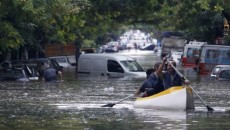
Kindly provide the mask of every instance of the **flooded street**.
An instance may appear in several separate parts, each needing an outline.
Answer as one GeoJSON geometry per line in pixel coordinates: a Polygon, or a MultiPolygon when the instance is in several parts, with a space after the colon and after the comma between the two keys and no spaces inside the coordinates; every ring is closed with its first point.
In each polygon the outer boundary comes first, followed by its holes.
{"type": "MultiPolygon", "coordinates": [[[[84,80],[78,80],[68,72],[64,73],[64,82],[60,82],[56,84],[50,84],[38,82],[30,82],[26,83],[14,82],[1,82],[0,87],[0,129],[5,130],[23,130],[27,129],[40,130],[61,130],[65,129],[72,130],[127,130],[174,129],[186,130],[193,129],[214,129],[219,130],[230,129],[230,81],[218,81],[207,76],[197,76],[195,71],[191,68],[182,69],[179,65],[178,68],[190,81],[191,85],[207,104],[215,110],[209,113],[204,105],[194,93],[195,110],[189,111],[166,111],[137,109],[133,108],[133,103],[136,98],[132,97],[110,108],[101,106],[110,103],[114,103],[134,94],[142,83],[144,79],[139,79],[127,80],[116,78],[103,79],[99,78],[84,80]]],[[[122,53],[125,54],[130,55],[140,62],[140,64],[146,68],[150,67],[156,62],[160,60],[157,54],[149,52],[138,54],[138,52],[122,53]]]]}

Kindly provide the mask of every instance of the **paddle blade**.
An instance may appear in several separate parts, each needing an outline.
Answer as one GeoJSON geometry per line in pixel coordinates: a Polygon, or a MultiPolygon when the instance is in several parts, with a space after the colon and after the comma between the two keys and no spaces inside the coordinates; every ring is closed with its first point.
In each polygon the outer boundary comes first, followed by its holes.
{"type": "Polygon", "coordinates": [[[108,104],[101,106],[104,107],[112,107],[116,104],[114,103],[108,103],[108,104]]]}
{"type": "Polygon", "coordinates": [[[214,111],[214,109],[209,106],[207,106],[205,107],[209,110],[207,111],[214,111]]]}

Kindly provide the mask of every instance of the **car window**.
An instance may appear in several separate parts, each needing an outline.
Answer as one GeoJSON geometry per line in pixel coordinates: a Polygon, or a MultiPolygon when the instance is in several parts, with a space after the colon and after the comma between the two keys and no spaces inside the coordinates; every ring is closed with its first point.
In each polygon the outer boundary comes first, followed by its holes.
{"type": "Polygon", "coordinates": [[[65,57],[53,57],[55,58],[50,58],[55,60],[59,63],[67,63],[67,61],[65,57]]]}
{"type": "Polygon", "coordinates": [[[221,72],[219,78],[230,79],[230,70],[224,70],[222,71],[221,72]]]}
{"type": "Polygon", "coordinates": [[[51,62],[53,67],[56,69],[60,70],[60,66],[56,60],[50,59],[51,62]]]}
{"type": "Polygon", "coordinates": [[[126,60],[125,61],[121,61],[121,64],[125,66],[127,68],[128,68],[129,71],[134,72],[144,72],[145,71],[137,62],[133,60],[128,60],[130,61],[126,60]]]}
{"type": "Polygon", "coordinates": [[[124,73],[124,70],[123,69],[117,61],[112,60],[108,60],[107,69],[108,67],[108,72],[113,72],[124,73]]]}

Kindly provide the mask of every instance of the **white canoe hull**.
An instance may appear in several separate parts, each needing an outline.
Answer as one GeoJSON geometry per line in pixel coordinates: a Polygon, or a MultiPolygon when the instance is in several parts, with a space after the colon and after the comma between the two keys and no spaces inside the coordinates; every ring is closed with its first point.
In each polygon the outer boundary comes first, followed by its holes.
{"type": "Polygon", "coordinates": [[[134,101],[134,106],[135,108],[150,109],[156,109],[163,110],[161,109],[168,110],[183,110],[194,109],[194,101],[193,96],[192,89],[188,87],[176,86],[177,87],[172,87],[166,90],[154,95],[148,97],[142,98],[137,98],[135,102],[134,101]]]}

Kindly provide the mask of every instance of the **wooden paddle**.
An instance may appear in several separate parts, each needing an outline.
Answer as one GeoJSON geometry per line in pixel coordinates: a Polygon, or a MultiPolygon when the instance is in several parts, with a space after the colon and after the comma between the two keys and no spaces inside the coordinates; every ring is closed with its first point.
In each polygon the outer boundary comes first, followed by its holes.
{"type": "MultiPolygon", "coordinates": [[[[209,111],[213,111],[214,109],[207,105],[204,101],[194,89],[192,86],[188,85],[198,97],[201,101],[206,107],[208,110],[209,111]]],[[[185,76],[181,74],[171,62],[167,59],[167,61],[179,75],[183,80],[188,80],[185,76]]]]}
{"type": "Polygon", "coordinates": [[[112,107],[117,104],[129,98],[134,96],[136,94],[132,94],[134,95],[131,95],[121,100],[114,103],[109,103],[105,105],[101,106],[104,107],[112,107]]]}

